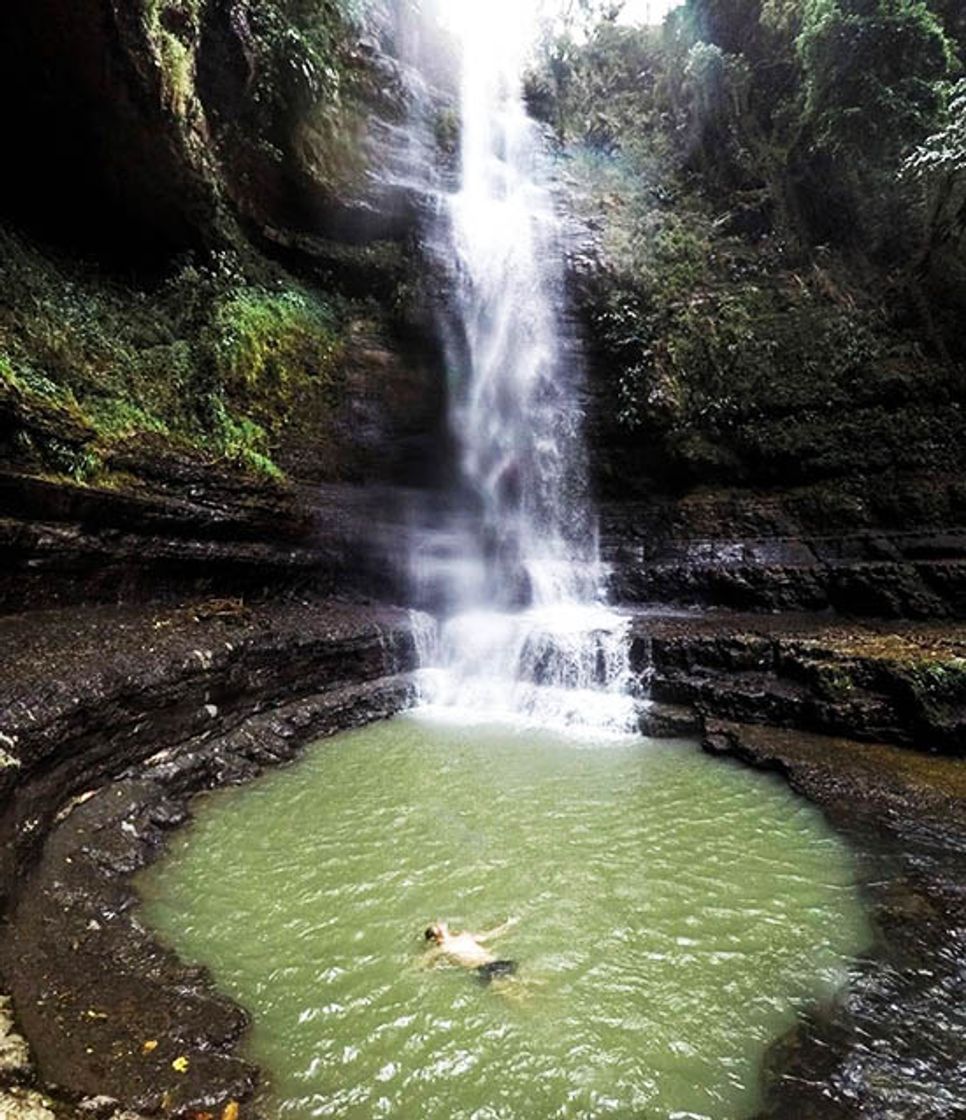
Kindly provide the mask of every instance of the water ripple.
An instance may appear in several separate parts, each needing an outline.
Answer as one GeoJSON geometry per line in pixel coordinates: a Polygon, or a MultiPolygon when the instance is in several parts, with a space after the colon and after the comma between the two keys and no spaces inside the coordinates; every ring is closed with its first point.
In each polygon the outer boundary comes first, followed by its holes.
{"type": "Polygon", "coordinates": [[[281,1118],[394,1116],[531,1120],[604,1116],[732,1120],[754,1112],[758,1066],[763,1050],[809,1000],[830,996],[847,978],[850,957],[867,937],[848,854],[817,814],[774,780],[713,762],[688,745],[561,739],[527,729],[459,727],[405,718],[321,745],[300,765],[248,788],[211,797],[169,858],[142,880],[150,916],[185,956],[209,962],[221,984],[255,1013],[252,1055],[271,1070],[266,1111],[281,1118]],[[495,925],[510,913],[522,919],[496,950],[521,962],[520,978],[498,991],[459,971],[421,969],[421,930],[436,916],[473,929],[495,925]]]}

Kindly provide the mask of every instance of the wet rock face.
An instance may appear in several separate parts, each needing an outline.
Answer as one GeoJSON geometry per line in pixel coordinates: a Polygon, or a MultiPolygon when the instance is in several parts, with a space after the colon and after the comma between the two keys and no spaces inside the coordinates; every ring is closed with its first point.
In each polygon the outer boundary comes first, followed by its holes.
{"type": "Polygon", "coordinates": [[[261,236],[280,229],[306,232],[353,244],[406,237],[413,229],[420,205],[418,194],[391,184],[385,173],[406,145],[402,124],[413,97],[415,77],[394,57],[396,30],[388,13],[374,5],[363,24],[353,24],[334,7],[318,16],[331,21],[326,69],[338,76],[338,89],[325,87],[325,73],[311,74],[316,58],[299,55],[299,28],[285,26],[276,8],[240,0],[76,0],[10,0],[0,15],[0,93],[11,107],[6,142],[16,170],[0,182],[0,211],[50,241],[93,252],[104,262],[151,273],[181,252],[223,246],[234,238],[230,225],[237,218],[261,236]]]}
{"type": "MultiPolygon", "coordinates": [[[[176,600],[187,594],[221,598],[327,594],[372,595],[384,600],[404,600],[406,578],[405,509],[412,496],[400,490],[319,484],[281,485],[206,464],[156,453],[152,461],[141,450],[127,466],[122,454],[114,459],[119,468],[140,472],[138,486],[125,489],[101,489],[0,472],[0,615],[70,603],[176,600]]],[[[311,463],[299,457],[299,444],[289,448],[294,462],[311,474],[311,463]]]]}
{"type": "Polygon", "coordinates": [[[203,6],[197,43],[197,87],[226,192],[238,214],[262,233],[280,228],[301,231],[351,244],[400,239],[413,230],[419,207],[419,194],[393,185],[386,174],[404,148],[404,123],[413,98],[412,77],[390,52],[391,40],[376,11],[369,14],[371,26],[350,30],[333,17],[335,35],[349,30],[351,38],[339,45],[329,65],[340,70],[340,91],[323,110],[330,117],[324,123],[315,119],[326,93],[309,81],[303,88],[291,77],[307,64],[294,52],[289,59],[274,60],[264,47],[277,33],[270,12],[240,0],[214,0],[203,6]]]}
{"type": "Polygon", "coordinates": [[[128,493],[67,485],[18,475],[0,475],[0,556],[4,557],[0,579],[0,614],[68,602],[113,601],[176,596],[190,586],[200,593],[228,595],[251,593],[274,582],[291,587],[301,581],[323,589],[332,579],[333,566],[345,559],[336,534],[324,546],[314,535],[312,512],[300,505],[293,492],[267,486],[236,484],[219,494],[215,478],[200,472],[194,480],[169,478],[168,483],[128,493]]]}
{"type": "MultiPolygon", "coordinates": [[[[65,600],[71,589],[57,585],[45,599],[44,574],[76,573],[76,599],[105,597],[108,588],[173,582],[203,591],[220,564],[232,588],[247,590],[282,579],[288,545],[297,583],[314,564],[323,590],[333,590],[336,569],[358,568],[308,503],[279,492],[258,497],[242,470],[281,471],[302,481],[424,485],[446,472],[445,377],[419,288],[419,172],[407,166],[413,105],[440,97],[399,59],[401,41],[386,5],[366,5],[366,14],[350,21],[344,5],[252,4],[249,0],[13,1],[0,9],[0,89],[12,111],[6,145],[17,171],[0,179],[0,252],[9,282],[0,295],[0,468],[13,473],[102,482],[115,492],[79,500],[76,487],[36,484],[34,516],[22,482],[2,480],[0,547],[23,586],[23,607],[65,600]],[[234,493],[230,477],[211,460],[235,465],[234,493]],[[274,515],[284,547],[265,528],[274,515]],[[185,446],[200,462],[178,462],[185,446]]],[[[0,591],[15,607],[17,588],[0,591]]]]}
{"type": "Polygon", "coordinates": [[[856,623],[800,615],[770,616],[734,615],[723,612],[693,617],[643,616],[632,624],[632,665],[645,681],[651,698],[661,704],[682,705],[704,717],[845,736],[851,739],[891,742],[925,752],[962,756],[966,750],[966,644],[957,625],[856,623]]]}
{"type": "MultiPolygon", "coordinates": [[[[146,1112],[218,1112],[252,1096],[258,1074],[233,1052],[248,1023],[246,1014],[217,993],[204,970],[188,968],[154,941],[138,922],[128,876],[158,854],[169,831],[187,820],[192,793],[252,779],[266,767],[291,759],[305,743],[342,728],[389,716],[412,703],[415,650],[407,612],[314,603],[250,609],[215,601],[146,610],[94,609],[0,621],[5,668],[0,779],[0,900],[6,912],[0,943],[0,980],[12,993],[18,1025],[30,1040],[34,1065],[25,1069],[25,1049],[0,1010],[0,1088],[36,1076],[47,1088],[65,1090],[71,1099],[100,1098],[146,1112]]],[[[23,1097],[16,1107],[35,1107],[23,1097]]]]}
{"type": "Polygon", "coordinates": [[[333,688],[414,668],[415,652],[407,613],[385,608],[323,606],[317,601],[249,608],[239,602],[217,600],[166,608],[92,608],[0,619],[5,669],[0,726],[6,761],[0,773],[2,856],[0,860],[0,900],[12,890],[23,867],[62,804],[163,746],[200,736],[210,738],[224,725],[261,709],[312,692],[317,683],[333,688]]]}
{"type": "Polygon", "coordinates": [[[314,416],[311,402],[305,402],[288,426],[285,437],[274,458],[287,474],[304,484],[323,483],[339,480],[355,484],[428,487],[440,484],[452,459],[446,434],[447,406],[445,389],[428,343],[412,346],[401,340],[391,342],[369,321],[360,319],[350,327],[341,364],[343,386],[338,405],[319,401],[314,416]]]}
{"type": "Polygon", "coordinates": [[[881,492],[830,487],[764,491],[709,488],[680,495],[605,503],[601,514],[602,551],[611,568],[611,594],[616,601],[760,611],[829,611],[848,616],[897,619],[964,618],[966,611],[966,491],[955,479],[942,488],[930,477],[917,477],[881,492]]]}
{"type": "Polygon", "coordinates": [[[146,4],[102,0],[11,0],[0,15],[0,88],[5,104],[18,107],[8,115],[7,149],[17,173],[4,175],[0,190],[2,208],[50,239],[97,249],[103,256],[128,259],[167,256],[203,244],[205,227],[214,220],[215,197],[203,157],[175,116],[165,110],[161,64],[148,36],[146,4]]]}

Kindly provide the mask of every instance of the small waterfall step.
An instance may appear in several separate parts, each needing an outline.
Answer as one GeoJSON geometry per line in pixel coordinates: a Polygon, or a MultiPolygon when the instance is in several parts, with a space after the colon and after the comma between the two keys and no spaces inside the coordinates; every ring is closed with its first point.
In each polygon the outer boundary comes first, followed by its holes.
{"type": "Polygon", "coordinates": [[[514,613],[479,611],[455,616],[443,625],[439,640],[438,660],[444,667],[423,674],[423,696],[428,703],[480,719],[521,720],[559,728],[591,728],[620,735],[635,731],[639,724],[639,705],[628,660],[627,619],[601,606],[575,603],[514,613]]]}

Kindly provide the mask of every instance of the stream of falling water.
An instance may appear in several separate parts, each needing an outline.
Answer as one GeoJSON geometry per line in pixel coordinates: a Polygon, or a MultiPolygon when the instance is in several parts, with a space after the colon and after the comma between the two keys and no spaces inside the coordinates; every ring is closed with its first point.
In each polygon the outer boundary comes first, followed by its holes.
{"type": "Polygon", "coordinates": [[[587,493],[579,393],[582,374],[579,344],[565,317],[562,232],[545,169],[545,146],[538,127],[525,110],[522,76],[525,45],[531,40],[527,4],[496,0],[491,5],[461,4],[452,19],[462,43],[460,183],[442,202],[433,236],[438,257],[449,273],[452,294],[444,331],[451,374],[451,426],[458,445],[470,529],[459,534],[460,554],[449,570],[446,598],[455,607],[442,626],[436,661],[441,667],[428,677],[427,697],[436,705],[486,716],[524,716],[548,725],[573,725],[622,731],[632,728],[635,704],[629,694],[626,621],[602,605],[596,522],[587,493]]]}

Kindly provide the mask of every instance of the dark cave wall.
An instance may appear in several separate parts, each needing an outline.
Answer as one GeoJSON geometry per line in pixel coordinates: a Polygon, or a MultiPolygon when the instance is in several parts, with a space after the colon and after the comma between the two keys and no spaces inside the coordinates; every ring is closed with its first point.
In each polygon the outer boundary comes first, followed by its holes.
{"type": "Polygon", "coordinates": [[[0,208],[42,239],[95,254],[100,259],[140,265],[207,244],[215,223],[216,197],[204,152],[204,122],[199,120],[186,127],[166,97],[162,57],[150,34],[148,4],[95,0],[10,0],[0,13],[0,87],[6,106],[16,109],[7,113],[8,171],[0,180],[0,208]]]}
{"type": "MultiPolygon", "coordinates": [[[[138,549],[104,537],[120,492],[148,517],[127,526],[160,565],[164,548],[154,524],[156,503],[187,497],[185,524],[170,523],[170,533],[194,541],[203,569],[216,559],[190,506],[216,492],[217,517],[244,523],[251,487],[268,486],[302,526],[305,548],[339,556],[345,537],[338,517],[293,483],[431,485],[447,465],[444,372],[427,319],[426,272],[418,238],[419,198],[390,185],[383,170],[396,159],[417,83],[395,48],[400,35],[391,5],[372,5],[365,20],[350,21],[338,6],[237,0],[13,1],[0,11],[0,89],[10,107],[9,162],[0,186],[0,471],[14,480],[0,490],[1,547],[12,570],[75,571],[93,573],[100,562],[135,564],[138,549]],[[46,499],[31,511],[21,502],[23,476],[38,479],[46,499]],[[66,527],[69,536],[38,554],[50,523],[66,527]],[[96,512],[82,522],[62,512],[83,507],[96,512]]],[[[265,526],[258,530],[270,553],[263,582],[276,578],[279,560],[265,526]]],[[[253,557],[246,545],[237,556],[250,569],[253,557]]],[[[144,579],[121,579],[118,586],[144,586],[144,579]]]]}

